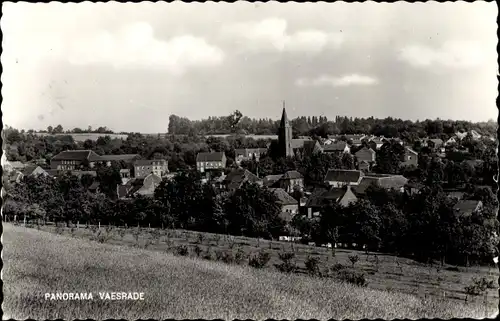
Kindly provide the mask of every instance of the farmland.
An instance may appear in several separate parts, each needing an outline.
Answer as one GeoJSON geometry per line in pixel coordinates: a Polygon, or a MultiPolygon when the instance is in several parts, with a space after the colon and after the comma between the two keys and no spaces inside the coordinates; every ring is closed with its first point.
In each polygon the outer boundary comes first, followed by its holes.
{"type": "Polygon", "coordinates": [[[472,277],[483,276],[491,280],[499,277],[496,269],[483,268],[428,267],[411,260],[378,254],[378,265],[373,262],[374,255],[338,249],[335,258],[328,249],[278,242],[272,242],[241,237],[230,238],[220,235],[174,230],[156,230],[129,228],[98,229],[41,227],[42,231],[4,224],[4,266],[5,298],[3,308],[7,317],[20,318],[153,318],[254,318],[283,318],[354,319],[367,318],[478,317],[491,316],[497,309],[498,296],[493,289],[487,290],[487,295],[465,299],[464,286],[470,283],[472,277]],[[272,265],[279,262],[278,253],[284,251],[297,253],[295,259],[300,271],[304,271],[304,261],[309,256],[319,257],[322,266],[336,264],[350,265],[348,256],[357,254],[359,258],[353,269],[366,273],[368,286],[363,288],[329,279],[312,278],[301,274],[278,273],[272,265]],[[70,301],[66,302],[44,301],[43,293],[58,291],[144,291],[147,299],[139,302],[70,301]],[[247,256],[262,249],[272,254],[267,268],[260,270],[252,269],[243,262],[240,267],[196,258],[196,247],[202,251],[201,257],[210,252],[213,260],[219,251],[234,252],[241,248],[247,256]],[[181,244],[187,247],[191,257],[179,257],[172,254],[181,244]],[[88,241],[97,240],[104,244],[88,241]]]}

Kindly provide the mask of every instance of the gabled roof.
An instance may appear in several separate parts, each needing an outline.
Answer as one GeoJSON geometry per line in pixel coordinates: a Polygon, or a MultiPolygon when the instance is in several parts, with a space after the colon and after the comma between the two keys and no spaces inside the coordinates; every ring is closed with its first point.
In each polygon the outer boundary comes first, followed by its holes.
{"type": "Polygon", "coordinates": [[[437,145],[442,144],[443,144],[443,140],[438,138],[434,138],[432,139],[428,139],[428,141],[430,141],[437,145]]]}
{"type": "Polygon", "coordinates": [[[36,165],[29,165],[25,167],[21,170],[21,172],[24,176],[28,176],[32,174],[40,166],[36,165]]]}
{"type": "Polygon", "coordinates": [[[371,148],[367,148],[366,146],[362,148],[355,153],[355,155],[356,155],[361,152],[368,152],[372,154],[376,154],[376,152],[371,148]]]}
{"type": "Polygon", "coordinates": [[[407,149],[405,150],[411,153],[411,154],[418,155],[418,153],[412,149],[408,147],[404,148],[407,149]]]}
{"type": "Polygon", "coordinates": [[[268,190],[272,191],[277,198],[278,199],[278,203],[282,205],[293,205],[298,204],[298,201],[291,196],[284,190],[280,188],[271,188],[268,190]]]}
{"type": "Polygon", "coordinates": [[[100,183],[96,181],[95,181],[87,188],[90,190],[96,190],[100,185],[100,183]]]}
{"type": "Polygon", "coordinates": [[[303,175],[301,174],[297,171],[293,170],[294,171],[288,171],[283,175],[282,175],[281,179],[298,179],[303,178],[303,175]]]}
{"type": "Polygon", "coordinates": [[[104,161],[129,161],[140,158],[140,155],[136,154],[123,154],[121,155],[105,155],[101,156],[101,160],[104,161]]]}
{"type": "Polygon", "coordinates": [[[253,183],[258,182],[263,180],[259,179],[256,175],[245,169],[241,168],[238,168],[233,170],[229,173],[227,175],[224,179],[223,181],[229,189],[236,189],[240,187],[243,183],[247,181],[253,183]]]}
{"type": "Polygon", "coordinates": [[[60,172],[56,169],[48,169],[44,171],[49,175],[49,176],[54,177],[58,175],[59,173],[60,172]]]}
{"type": "Polygon", "coordinates": [[[269,176],[265,176],[263,180],[264,186],[268,186],[267,187],[271,186],[275,183],[280,180],[283,175],[267,175],[269,176]]]}
{"type": "Polygon", "coordinates": [[[235,155],[243,155],[243,157],[248,157],[250,153],[253,154],[262,154],[267,152],[267,148],[244,148],[242,149],[235,149],[235,155]]]}
{"type": "Polygon", "coordinates": [[[347,145],[347,143],[345,142],[336,142],[338,143],[333,143],[328,145],[324,145],[323,148],[324,152],[345,151],[344,150],[346,149],[347,145]]]}
{"type": "Polygon", "coordinates": [[[363,177],[359,185],[357,186],[353,186],[353,190],[354,190],[356,194],[364,194],[370,185],[374,185],[381,188],[388,189],[388,190],[393,189],[398,190],[408,184],[408,179],[401,175],[377,175],[371,174],[363,177]]]}
{"type": "Polygon", "coordinates": [[[224,153],[225,152],[201,152],[197,154],[196,162],[203,162],[218,161],[222,161],[224,153]]]}
{"type": "Polygon", "coordinates": [[[359,180],[363,175],[362,171],[356,170],[350,170],[334,169],[330,169],[325,176],[324,182],[325,181],[332,181],[350,183],[358,182],[359,180]]]}
{"type": "Polygon", "coordinates": [[[73,150],[69,151],[65,151],[61,152],[52,158],[52,160],[57,160],[55,161],[64,160],[75,160],[82,161],[86,160],[91,161],[99,161],[101,160],[101,156],[90,150],[73,150]]]}
{"type": "Polygon", "coordinates": [[[474,211],[482,202],[477,200],[461,200],[457,202],[458,203],[454,206],[454,210],[460,213],[460,214],[469,215],[473,213],[474,211]]]}
{"type": "Polygon", "coordinates": [[[344,196],[348,189],[345,188],[329,188],[331,189],[323,188],[316,188],[308,199],[305,206],[308,207],[321,207],[325,205],[328,201],[337,202],[341,200],[344,196]]]}

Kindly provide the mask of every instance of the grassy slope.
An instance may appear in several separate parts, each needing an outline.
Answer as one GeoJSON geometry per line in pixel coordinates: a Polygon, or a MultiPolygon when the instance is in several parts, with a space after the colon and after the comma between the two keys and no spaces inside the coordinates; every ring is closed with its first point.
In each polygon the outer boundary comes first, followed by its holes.
{"type": "Polygon", "coordinates": [[[246,267],[225,265],[219,263],[188,258],[179,258],[166,253],[92,242],[4,224],[3,251],[4,269],[2,275],[4,283],[4,318],[64,319],[87,318],[99,319],[114,318],[136,319],[141,318],[188,318],[259,319],[270,318],[305,319],[414,318],[484,317],[484,306],[476,304],[463,304],[433,299],[426,302],[412,295],[360,288],[327,280],[315,279],[298,275],[285,275],[277,272],[253,270],[246,267]],[[42,293],[55,291],[75,292],[122,291],[134,291],[145,292],[145,301],[120,302],[100,301],[45,301],[42,293]]]}

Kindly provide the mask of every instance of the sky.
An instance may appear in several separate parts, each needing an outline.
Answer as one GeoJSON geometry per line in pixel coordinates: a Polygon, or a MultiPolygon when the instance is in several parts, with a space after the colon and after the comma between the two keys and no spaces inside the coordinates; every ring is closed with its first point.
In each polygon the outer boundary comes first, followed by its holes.
{"type": "Polygon", "coordinates": [[[66,129],[106,126],[116,131],[129,131],[149,133],[166,132],[170,114],[196,119],[228,115],[237,108],[247,117],[279,119],[284,99],[289,117],[308,116],[392,117],[412,120],[437,118],[482,121],[498,118],[496,102],[498,82],[496,2],[392,3],[277,3],[150,3],[95,3],[61,4],[3,3],[3,14],[0,23],[4,38],[2,44],[2,108],[4,124],[25,129],[43,129],[60,124],[66,129]]]}

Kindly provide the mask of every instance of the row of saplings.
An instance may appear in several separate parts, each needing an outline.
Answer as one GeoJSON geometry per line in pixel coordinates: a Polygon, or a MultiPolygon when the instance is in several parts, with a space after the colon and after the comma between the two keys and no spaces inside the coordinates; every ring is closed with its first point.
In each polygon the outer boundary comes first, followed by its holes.
{"type": "MultiPolygon", "coordinates": [[[[346,282],[360,286],[366,286],[367,282],[364,273],[360,273],[348,268],[340,263],[338,263],[326,268],[320,268],[320,260],[318,257],[308,256],[304,262],[307,273],[312,276],[321,277],[335,278],[340,281],[346,282]]],[[[215,252],[215,257],[213,257],[209,247],[205,253],[197,244],[193,249],[194,254],[198,257],[208,260],[212,260],[221,261],[227,264],[242,264],[247,258],[247,254],[239,247],[236,252],[217,250],[215,252]]],[[[285,252],[279,253],[280,263],[273,264],[280,272],[287,273],[300,273],[301,269],[297,266],[294,252],[285,252]]],[[[248,257],[248,263],[250,267],[261,269],[267,267],[271,258],[270,253],[260,250],[259,252],[248,257]]],[[[175,254],[182,256],[188,256],[190,251],[188,247],[184,245],[180,245],[175,248],[175,254]]],[[[349,257],[353,268],[360,258],[356,254],[349,257]]]]}

